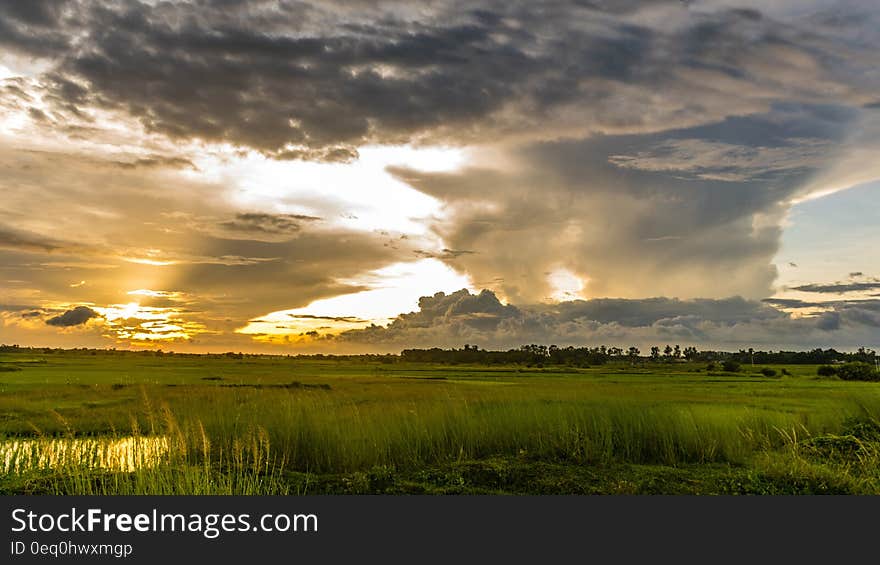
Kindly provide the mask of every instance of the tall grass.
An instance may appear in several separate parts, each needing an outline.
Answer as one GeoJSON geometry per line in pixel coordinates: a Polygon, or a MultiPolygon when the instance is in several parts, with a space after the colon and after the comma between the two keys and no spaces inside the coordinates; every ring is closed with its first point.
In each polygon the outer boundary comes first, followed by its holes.
{"type": "MultiPolygon", "coordinates": [[[[746,463],[762,454],[784,453],[787,463],[775,458],[772,464],[804,469],[815,462],[803,454],[804,439],[843,433],[847,420],[879,421],[880,400],[849,402],[839,411],[820,414],[776,411],[739,405],[536,399],[496,392],[484,398],[460,397],[450,393],[444,400],[431,399],[396,402],[370,401],[358,396],[321,391],[285,392],[241,389],[178,401],[173,410],[167,403],[156,403],[144,392],[143,419],[133,418],[130,432],[97,438],[78,438],[71,429],[67,438],[3,439],[5,473],[17,476],[16,490],[64,494],[283,494],[291,492],[286,473],[349,473],[383,466],[407,471],[430,465],[497,456],[581,464],[635,463],[639,464],[746,463]]],[[[876,452],[864,451],[869,463],[877,464],[876,452]]]]}
{"type": "Polygon", "coordinates": [[[413,469],[428,464],[498,455],[521,456],[581,463],[631,462],[668,464],[714,462],[744,463],[757,451],[781,447],[789,441],[783,431],[798,428],[810,435],[838,431],[844,419],[869,411],[880,415],[880,401],[871,406],[853,403],[842,413],[813,414],[755,409],[750,407],[688,404],[648,404],[631,402],[539,401],[496,393],[490,398],[478,400],[450,396],[443,401],[413,401],[401,403],[363,402],[360,398],[318,393],[279,396],[263,390],[219,397],[208,412],[202,404],[179,406],[180,412],[199,422],[218,450],[233,451],[235,438],[255,422],[264,430],[274,455],[290,470],[330,473],[349,472],[382,465],[413,469]]]}
{"type": "Polygon", "coordinates": [[[281,479],[285,463],[270,454],[268,433],[257,425],[215,447],[201,422],[194,420],[181,425],[164,403],[155,413],[150,399],[144,398],[144,404],[149,424],[149,434],[143,436],[137,420],[133,418],[130,434],[77,437],[72,429],[66,437],[0,438],[0,466],[5,479],[0,485],[3,490],[52,494],[290,494],[290,486],[281,479]],[[5,487],[2,483],[11,483],[11,487],[5,487]]]}

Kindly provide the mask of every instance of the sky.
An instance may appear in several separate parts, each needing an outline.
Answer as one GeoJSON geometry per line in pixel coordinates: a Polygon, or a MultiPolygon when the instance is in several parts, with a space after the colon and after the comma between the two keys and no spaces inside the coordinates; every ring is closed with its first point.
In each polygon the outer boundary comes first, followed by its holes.
{"type": "Polygon", "coordinates": [[[873,0],[607,0],[562,2],[176,1],[31,0],[0,5],[0,343],[38,346],[284,353],[396,352],[409,347],[517,347],[523,344],[649,346],[669,343],[725,350],[880,347],[880,6],[873,0]]]}

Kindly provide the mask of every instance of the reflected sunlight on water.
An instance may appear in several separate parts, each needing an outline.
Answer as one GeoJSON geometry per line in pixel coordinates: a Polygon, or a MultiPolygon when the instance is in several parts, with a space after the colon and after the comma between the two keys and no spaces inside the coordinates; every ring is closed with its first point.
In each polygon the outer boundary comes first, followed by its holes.
{"type": "Polygon", "coordinates": [[[67,467],[82,467],[117,471],[130,472],[140,469],[154,467],[167,460],[170,453],[170,440],[166,437],[139,437],[107,438],[64,438],[8,439],[0,442],[0,472],[9,473],[20,473],[41,469],[57,469],[67,467]]]}

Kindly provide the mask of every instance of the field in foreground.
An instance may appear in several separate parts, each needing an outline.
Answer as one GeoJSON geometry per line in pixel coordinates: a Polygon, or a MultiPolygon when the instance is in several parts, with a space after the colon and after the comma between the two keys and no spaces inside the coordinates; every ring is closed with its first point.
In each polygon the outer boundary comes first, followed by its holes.
{"type": "Polygon", "coordinates": [[[612,364],[589,368],[496,367],[258,357],[64,353],[37,354],[31,352],[0,354],[0,493],[81,494],[358,494],[365,493],[566,494],[880,494],[880,384],[817,377],[817,366],[772,366],[781,377],[767,377],[759,372],[764,366],[746,366],[738,373],[707,371],[704,364],[612,364]]]}

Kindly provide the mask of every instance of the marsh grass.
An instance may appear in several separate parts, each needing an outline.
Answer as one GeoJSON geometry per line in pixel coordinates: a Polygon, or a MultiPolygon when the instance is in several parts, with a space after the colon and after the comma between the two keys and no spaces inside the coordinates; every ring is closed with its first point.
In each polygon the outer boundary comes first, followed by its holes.
{"type": "MultiPolygon", "coordinates": [[[[129,436],[8,439],[2,443],[6,473],[29,477],[31,488],[57,494],[283,494],[305,490],[285,482],[285,473],[360,474],[377,470],[413,471],[426,466],[498,457],[581,465],[650,464],[669,466],[724,463],[742,466],[757,458],[763,470],[778,480],[811,477],[812,482],[845,484],[847,490],[862,492],[876,488],[877,444],[847,434],[844,421],[813,422],[810,429],[798,415],[747,409],[676,405],[647,407],[631,403],[598,403],[530,402],[513,399],[472,402],[450,397],[446,403],[409,404],[392,408],[317,394],[279,398],[267,393],[249,392],[245,398],[223,396],[210,405],[210,409],[184,406],[180,421],[166,404],[157,409],[149,399],[144,400],[150,435],[142,435],[135,424],[129,436]]],[[[870,422],[877,408],[854,403],[846,421],[870,422]]]]}
{"type": "Polygon", "coordinates": [[[284,462],[270,453],[268,433],[260,426],[253,426],[218,446],[214,446],[201,422],[196,420],[181,425],[165,403],[156,410],[148,396],[143,397],[150,434],[143,435],[137,419],[133,418],[130,433],[78,437],[70,427],[64,437],[0,437],[0,462],[5,480],[0,483],[2,490],[12,489],[21,492],[58,494],[289,494],[291,488],[281,480],[284,462]]]}
{"type": "Polygon", "coordinates": [[[140,469],[155,467],[165,462],[169,457],[170,442],[167,437],[133,437],[113,437],[25,438],[13,438],[0,442],[0,472],[8,474],[40,470],[50,470],[74,466],[90,469],[131,472],[140,469]]]}
{"type": "MultiPolygon", "coordinates": [[[[194,367],[189,381],[113,384],[46,387],[29,399],[2,398],[8,413],[33,414],[39,420],[10,421],[8,429],[31,430],[0,438],[0,491],[63,494],[279,494],[311,492],[310,477],[336,476],[340,491],[374,492],[430,469],[454,469],[488,461],[515,462],[514,468],[618,468],[622,465],[670,468],[746,468],[761,475],[741,488],[753,492],[880,492],[878,449],[880,438],[868,434],[880,414],[880,394],[860,383],[837,384],[793,378],[739,382],[732,378],[714,381],[704,376],[577,372],[560,376],[511,377],[511,371],[478,372],[469,368],[446,378],[448,369],[407,370],[405,377],[348,375],[341,373],[324,379],[333,386],[223,386],[206,383],[194,367]],[[72,402],[81,395],[96,407],[84,409],[72,402]],[[46,403],[61,404],[61,408],[33,409],[46,403]]],[[[276,382],[290,382],[290,374],[278,374],[276,382]]],[[[220,382],[235,381],[228,371],[220,382]]]]}
{"type": "MultiPolygon", "coordinates": [[[[844,417],[857,416],[862,408],[854,404],[846,413],[810,414],[757,409],[750,407],[663,403],[648,406],[638,402],[534,401],[499,393],[481,401],[449,395],[443,402],[367,403],[332,395],[299,395],[280,398],[256,394],[243,398],[226,397],[217,400],[211,413],[197,414],[208,435],[228,450],[230,438],[238,436],[240,423],[259,421],[268,436],[274,454],[282,456],[289,470],[318,472],[350,472],[382,465],[410,469],[428,464],[501,455],[586,464],[621,462],[672,465],[690,463],[745,463],[757,451],[773,450],[789,443],[790,429],[809,436],[839,431],[844,417]]],[[[198,413],[198,406],[188,406],[185,412],[191,416],[198,413]]]]}

